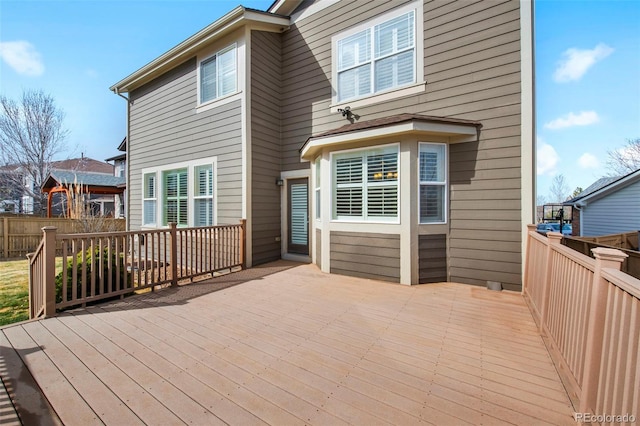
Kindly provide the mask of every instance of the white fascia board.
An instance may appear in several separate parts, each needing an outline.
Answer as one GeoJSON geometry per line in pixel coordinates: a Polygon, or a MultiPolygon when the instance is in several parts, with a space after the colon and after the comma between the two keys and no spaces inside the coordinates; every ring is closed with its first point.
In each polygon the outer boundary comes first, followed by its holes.
{"type": "Polygon", "coordinates": [[[309,161],[313,159],[322,148],[334,146],[364,140],[369,140],[411,134],[416,134],[427,137],[430,135],[442,135],[451,137],[450,143],[456,143],[474,141],[477,139],[477,127],[468,125],[461,125],[450,123],[432,123],[418,122],[417,121],[401,123],[390,126],[360,130],[322,137],[312,138],[309,141],[303,148],[300,156],[302,160],[309,161]]]}
{"type": "Polygon", "coordinates": [[[178,45],[114,85],[109,89],[115,93],[126,93],[158,76],[192,56],[200,49],[212,41],[244,25],[253,24],[259,25],[263,31],[270,27],[275,32],[281,32],[289,28],[290,20],[286,17],[275,16],[248,10],[240,5],[226,15],[216,21],[178,45]]]}

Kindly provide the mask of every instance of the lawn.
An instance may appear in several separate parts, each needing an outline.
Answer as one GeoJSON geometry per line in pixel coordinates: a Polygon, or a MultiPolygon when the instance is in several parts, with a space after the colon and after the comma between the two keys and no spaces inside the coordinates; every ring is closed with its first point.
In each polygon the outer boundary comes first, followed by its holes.
{"type": "Polygon", "coordinates": [[[28,290],[28,260],[24,260],[4,261],[0,262],[0,325],[4,325],[29,319],[28,307],[29,309],[28,290]]]}

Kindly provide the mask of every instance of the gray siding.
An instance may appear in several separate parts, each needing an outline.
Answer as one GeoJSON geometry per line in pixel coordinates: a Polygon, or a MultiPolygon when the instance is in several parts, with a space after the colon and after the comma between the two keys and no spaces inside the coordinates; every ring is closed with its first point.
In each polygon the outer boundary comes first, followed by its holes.
{"type": "MultiPolygon", "coordinates": [[[[519,2],[515,0],[496,1],[430,1],[424,3],[424,78],[428,82],[425,93],[353,110],[364,121],[401,113],[417,113],[482,121],[483,126],[479,142],[450,145],[450,200],[449,231],[450,280],[485,286],[488,279],[502,282],[505,288],[519,289],[521,284],[520,163],[520,41],[519,2]],[[489,254],[491,261],[484,259],[489,254]]],[[[282,65],[284,82],[282,104],[283,170],[309,167],[299,161],[299,149],[308,137],[347,124],[340,114],[331,114],[331,37],[336,34],[407,2],[400,1],[358,2],[343,1],[299,22],[283,35],[282,65]]]]}
{"type": "Polygon", "coordinates": [[[589,204],[582,209],[581,216],[582,236],[595,236],[629,232],[631,231],[640,230],[640,182],[636,182],[624,188],[623,188],[589,204]]]}
{"type": "Polygon", "coordinates": [[[280,34],[252,31],[251,67],[252,83],[251,92],[251,122],[252,184],[251,182],[253,264],[258,264],[281,258],[281,243],[275,240],[281,235],[280,206],[281,189],[274,183],[280,175],[281,160],[280,137],[280,94],[281,88],[280,71],[280,34]]]}
{"type": "Polygon", "coordinates": [[[196,114],[196,59],[194,58],[131,93],[130,136],[128,143],[130,170],[130,179],[128,183],[130,194],[129,216],[131,230],[141,227],[142,206],[142,191],[141,174],[143,168],[160,166],[217,155],[217,201],[218,224],[237,223],[241,216],[242,195],[241,156],[241,121],[240,100],[220,107],[196,114]]]}
{"type": "Polygon", "coordinates": [[[400,235],[361,233],[331,231],[330,236],[330,272],[345,275],[395,282],[399,282],[400,274],[400,235]]]}
{"type": "Polygon", "coordinates": [[[419,283],[447,282],[447,260],[446,237],[445,233],[437,235],[419,235],[419,283]]]}

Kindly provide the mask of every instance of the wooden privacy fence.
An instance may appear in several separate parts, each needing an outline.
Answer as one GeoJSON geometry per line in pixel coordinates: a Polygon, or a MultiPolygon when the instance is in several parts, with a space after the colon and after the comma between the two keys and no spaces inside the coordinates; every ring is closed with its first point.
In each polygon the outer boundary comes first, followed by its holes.
{"type": "Polygon", "coordinates": [[[139,290],[165,284],[175,286],[180,281],[244,266],[245,256],[245,220],[241,224],[192,228],[178,228],[172,223],[168,229],[80,234],[58,234],[56,227],[44,227],[42,240],[34,253],[29,253],[29,286],[30,318],[55,315],[57,309],[80,305],[130,293],[139,290]],[[61,262],[56,263],[56,254],[61,262]]]}
{"type": "MultiPolygon", "coordinates": [[[[42,238],[42,233],[41,229],[46,226],[53,226],[57,228],[58,232],[67,234],[78,232],[82,229],[78,220],[67,219],[63,218],[48,218],[24,216],[11,217],[2,217],[0,231],[0,259],[9,259],[24,258],[27,254],[36,250],[42,238]]],[[[109,227],[116,231],[124,231],[126,227],[126,219],[111,219],[101,218],[101,225],[109,227]]]]}
{"type": "Polygon", "coordinates": [[[535,225],[529,225],[523,293],[577,412],[598,416],[615,415],[640,416],[640,281],[620,271],[620,265],[627,255],[619,250],[601,247],[593,249],[595,260],[560,244],[561,233],[549,232],[546,237],[535,232],[535,225]]]}
{"type": "Polygon", "coordinates": [[[638,247],[636,242],[634,246],[634,238],[637,238],[638,233],[629,233],[611,236],[606,236],[601,239],[598,237],[565,237],[561,240],[562,244],[593,258],[592,249],[599,247],[615,248],[625,253],[628,257],[624,259],[620,270],[636,278],[640,279],[640,251],[634,250],[638,247]]]}

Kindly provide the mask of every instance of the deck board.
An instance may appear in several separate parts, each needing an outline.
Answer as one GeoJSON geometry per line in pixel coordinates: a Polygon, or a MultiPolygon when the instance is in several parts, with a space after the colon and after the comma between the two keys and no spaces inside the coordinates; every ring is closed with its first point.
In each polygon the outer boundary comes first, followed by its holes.
{"type": "Polygon", "coordinates": [[[408,287],[369,280],[321,273],[315,266],[280,262],[206,281],[136,296],[62,314],[54,318],[3,328],[1,337],[15,349],[64,424],[319,424],[438,424],[574,424],[571,404],[521,295],[450,283],[408,287]]]}

